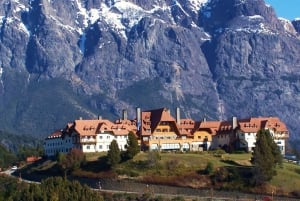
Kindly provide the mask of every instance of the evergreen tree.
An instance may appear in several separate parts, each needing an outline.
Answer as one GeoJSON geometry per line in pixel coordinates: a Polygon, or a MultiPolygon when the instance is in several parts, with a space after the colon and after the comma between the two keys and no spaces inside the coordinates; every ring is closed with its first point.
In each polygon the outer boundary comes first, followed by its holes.
{"type": "Polygon", "coordinates": [[[129,132],[128,137],[127,144],[127,148],[126,146],[127,150],[125,152],[125,159],[132,159],[135,155],[139,153],[140,149],[139,144],[138,146],[138,141],[134,133],[133,132],[129,132]]]}
{"type": "Polygon", "coordinates": [[[58,153],[57,158],[60,169],[64,172],[64,176],[66,177],[68,172],[71,172],[77,169],[83,164],[86,162],[85,156],[81,150],[77,149],[72,149],[68,154],[58,153]]]}
{"type": "Polygon", "coordinates": [[[107,164],[111,167],[115,167],[121,160],[121,154],[118,144],[116,140],[113,140],[110,145],[109,148],[109,150],[107,154],[107,164]]]}
{"type": "Polygon", "coordinates": [[[275,169],[277,164],[280,164],[282,161],[282,157],[280,151],[278,147],[274,141],[269,131],[270,130],[260,130],[257,134],[256,144],[252,157],[252,162],[254,166],[253,170],[254,176],[254,181],[256,185],[258,185],[271,180],[274,175],[276,175],[276,171],[275,169]]]}

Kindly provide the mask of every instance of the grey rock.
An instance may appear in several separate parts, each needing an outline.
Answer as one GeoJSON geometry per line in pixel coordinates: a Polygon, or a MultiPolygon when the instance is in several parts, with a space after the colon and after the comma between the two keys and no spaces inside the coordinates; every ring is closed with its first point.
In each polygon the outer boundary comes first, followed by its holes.
{"type": "Polygon", "coordinates": [[[8,0],[1,3],[0,12],[0,101],[0,128],[17,133],[27,133],[43,137],[77,118],[95,118],[99,115],[112,120],[120,117],[122,109],[127,109],[130,118],[135,118],[135,107],[146,109],[161,107],[180,107],[184,116],[199,120],[205,117],[212,120],[226,119],[235,116],[242,118],[252,116],[279,116],[289,127],[293,138],[297,138],[299,129],[296,125],[299,120],[298,113],[300,109],[299,98],[299,56],[300,46],[298,21],[293,21],[287,30],[286,24],[277,18],[273,8],[266,6],[263,0],[211,0],[202,5],[193,3],[198,1],[144,0],[119,1],[110,0],[66,1],[50,0],[14,1],[8,0]]]}

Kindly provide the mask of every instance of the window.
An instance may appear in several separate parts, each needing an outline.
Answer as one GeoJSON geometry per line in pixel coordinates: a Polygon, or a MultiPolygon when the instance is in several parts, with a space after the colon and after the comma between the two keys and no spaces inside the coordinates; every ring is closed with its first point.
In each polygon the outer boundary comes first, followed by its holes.
{"type": "Polygon", "coordinates": [[[109,145],[107,145],[107,149],[109,149],[109,145]]]}
{"type": "Polygon", "coordinates": [[[90,149],[90,146],[88,144],[86,148],[89,149],[90,149]]]}
{"type": "Polygon", "coordinates": [[[99,145],[99,149],[102,149],[102,145],[99,145]]]}
{"type": "Polygon", "coordinates": [[[102,139],[102,136],[99,136],[99,139],[102,139]]]}
{"type": "Polygon", "coordinates": [[[110,136],[107,136],[107,139],[110,139],[110,136]]]}

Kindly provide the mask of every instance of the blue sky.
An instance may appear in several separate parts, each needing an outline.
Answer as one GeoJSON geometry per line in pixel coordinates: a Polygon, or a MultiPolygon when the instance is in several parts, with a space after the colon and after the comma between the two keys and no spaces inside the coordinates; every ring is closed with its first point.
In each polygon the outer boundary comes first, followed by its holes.
{"type": "Polygon", "coordinates": [[[282,17],[287,19],[292,20],[296,18],[300,18],[300,0],[265,0],[266,3],[272,6],[275,10],[278,17],[282,17]]]}

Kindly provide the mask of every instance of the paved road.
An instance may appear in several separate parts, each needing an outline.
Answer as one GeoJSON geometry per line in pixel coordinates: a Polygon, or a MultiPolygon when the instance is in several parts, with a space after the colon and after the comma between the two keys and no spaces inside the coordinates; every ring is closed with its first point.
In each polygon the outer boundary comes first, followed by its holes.
{"type": "MultiPolygon", "coordinates": [[[[142,183],[126,180],[96,179],[81,179],[72,178],[80,181],[80,182],[89,186],[94,190],[105,192],[119,193],[123,193],[142,194],[147,193],[151,194],[155,196],[172,197],[179,197],[190,198],[190,200],[210,200],[227,201],[231,200],[238,201],[248,201],[261,200],[265,195],[260,195],[248,194],[237,192],[217,191],[210,189],[194,189],[186,187],[176,187],[160,185],[150,185],[142,183]]],[[[274,200],[281,201],[299,201],[300,199],[292,198],[278,197],[274,197],[274,200]]],[[[35,183],[40,184],[40,182],[34,181],[29,178],[26,179],[22,178],[22,181],[29,183],[35,183]]],[[[3,172],[4,174],[15,176],[12,174],[16,171],[10,169],[3,172]]]]}

